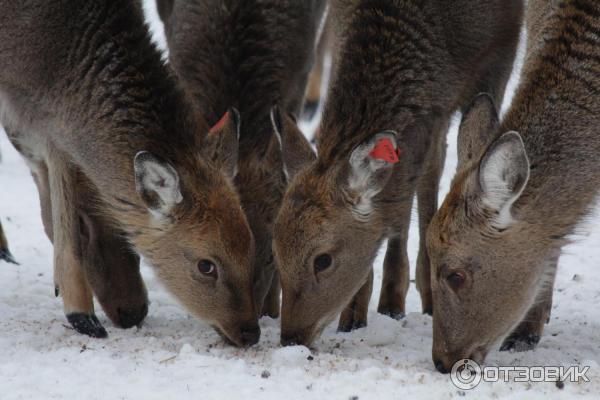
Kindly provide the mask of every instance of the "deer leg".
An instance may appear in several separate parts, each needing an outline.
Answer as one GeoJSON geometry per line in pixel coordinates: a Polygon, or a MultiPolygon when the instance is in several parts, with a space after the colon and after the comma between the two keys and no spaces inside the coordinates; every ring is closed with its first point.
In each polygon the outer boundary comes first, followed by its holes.
{"type": "Polygon", "coordinates": [[[367,326],[367,319],[368,309],[373,287],[373,270],[371,269],[366,281],[349,304],[343,311],[340,317],[338,327],[338,331],[343,332],[348,332],[367,326]]]}
{"type": "Polygon", "coordinates": [[[261,316],[268,316],[275,319],[279,317],[280,311],[280,296],[281,290],[279,278],[279,274],[276,270],[272,279],[270,288],[267,294],[262,307],[261,316]]]}
{"type": "Polygon", "coordinates": [[[315,116],[319,107],[321,96],[321,88],[325,67],[322,59],[317,59],[317,61],[313,67],[309,76],[309,78],[306,96],[302,114],[302,118],[311,121],[315,116]]]}
{"type": "Polygon", "coordinates": [[[426,237],[427,229],[438,207],[438,199],[439,183],[443,169],[445,158],[446,142],[445,138],[449,125],[449,120],[445,119],[437,124],[432,133],[432,140],[425,164],[425,171],[421,176],[417,188],[417,193],[419,224],[419,232],[420,236],[416,272],[416,285],[421,297],[423,313],[432,315],[433,311],[433,307],[430,276],[430,261],[426,246],[426,237]]]}
{"type": "Polygon", "coordinates": [[[305,120],[312,120],[316,114],[323,96],[323,81],[326,74],[325,61],[327,53],[331,46],[331,31],[330,33],[331,18],[328,17],[318,42],[316,52],[316,58],[309,76],[302,116],[305,120]]]}
{"type": "Polygon", "coordinates": [[[17,264],[18,264],[13,256],[10,251],[8,246],[8,242],[5,235],[1,223],[0,225],[0,260],[3,260],[10,263],[17,264]]]}
{"type": "Polygon", "coordinates": [[[79,251],[79,236],[75,233],[79,232],[79,218],[76,208],[75,186],[76,178],[75,173],[63,155],[58,152],[54,152],[49,157],[48,168],[49,182],[51,190],[52,224],[54,251],[54,280],[63,298],[64,311],[69,322],[77,332],[94,337],[106,337],[107,333],[96,317],[94,311],[92,290],[86,278],[79,251]]]}
{"type": "Polygon", "coordinates": [[[45,232],[50,241],[53,242],[52,213],[50,187],[47,165],[43,162],[35,162],[36,168],[31,173],[38,190],[42,220],[45,232]]]}
{"type": "Polygon", "coordinates": [[[407,250],[408,231],[410,220],[411,207],[410,202],[398,211],[401,219],[400,230],[397,235],[389,238],[383,266],[383,274],[382,285],[378,307],[378,312],[396,319],[404,318],[405,312],[405,302],[410,280],[410,271],[407,250]]]}
{"type": "Polygon", "coordinates": [[[501,346],[500,351],[507,351],[512,350],[519,351],[524,351],[533,350],[539,342],[543,333],[544,325],[548,323],[550,319],[552,305],[554,281],[555,281],[556,268],[558,261],[558,256],[551,263],[551,268],[553,268],[553,274],[549,282],[542,289],[535,303],[527,313],[525,317],[513,332],[506,338],[501,346]]]}

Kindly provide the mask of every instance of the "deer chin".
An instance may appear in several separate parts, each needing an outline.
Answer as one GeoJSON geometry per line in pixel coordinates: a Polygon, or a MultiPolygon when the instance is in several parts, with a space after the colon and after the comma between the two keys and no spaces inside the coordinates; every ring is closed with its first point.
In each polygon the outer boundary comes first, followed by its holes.
{"type": "Polygon", "coordinates": [[[327,315],[316,322],[306,327],[289,331],[282,329],[281,338],[281,342],[282,346],[287,346],[300,345],[305,346],[311,349],[315,348],[314,342],[322,333],[325,328],[332,322],[339,313],[338,312],[327,315]]]}
{"type": "Polygon", "coordinates": [[[260,328],[257,322],[233,324],[226,326],[217,322],[211,324],[211,326],[227,344],[242,348],[252,346],[258,343],[261,333],[260,328]]]}
{"type": "Polygon", "coordinates": [[[225,330],[224,330],[220,327],[216,325],[211,325],[211,326],[225,342],[226,344],[238,347],[241,347],[241,342],[236,340],[228,335],[225,330]]]}

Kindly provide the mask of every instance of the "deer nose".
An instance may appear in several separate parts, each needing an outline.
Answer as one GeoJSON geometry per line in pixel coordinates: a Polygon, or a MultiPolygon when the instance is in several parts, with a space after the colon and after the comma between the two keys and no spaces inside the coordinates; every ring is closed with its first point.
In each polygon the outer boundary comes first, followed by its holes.
{"type": "Polygon", "coordinates": [[[437,371],[443,374],[447,374],[451,371],[444,365],[444,362],[438,359],[434,359],[434,365],[437,371]]]}
{"type": "Polygon", "coordinates": [[[124,309],[118,308],[117,311],[119,320],[119,324],[122,328],[126,329],[130,328],[134,326],[141,326],[142,322],[146,316],[148,312],[148,306],[145,302],[140,308],[136,309],[124,309]]]}
{"type": "Polygon", "coordinates": [[[259,325],[248,325],[250,326],[245,326],[241,328],[240,335],[244,346],[251,346],[257,344],[260,338],[261,331],[259,325]]]}

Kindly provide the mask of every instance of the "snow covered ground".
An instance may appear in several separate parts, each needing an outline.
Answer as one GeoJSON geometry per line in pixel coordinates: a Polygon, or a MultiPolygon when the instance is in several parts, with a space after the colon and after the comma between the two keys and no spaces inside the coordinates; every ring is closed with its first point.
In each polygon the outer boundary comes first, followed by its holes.
{"type": "MultiPolygon", "coordinates": [[[[61,299],[55,299],[52,278],[52,248],[43,232],[35,187],[25,165],[0,130],[0,148],[4,156],[0,168],[0,215],[13,252],[22,265],[0,264],[0,399],[219,399],[328,399],[493,398],[536,399],[588,397],[600,398],[600,279],[595,273],[600,254],[600,217],[594,216],[581,228],[575,244],[568,247],[560,261],[552,319],[537,350],[523,353],[490,353],[487,362],[492,365],[560,366],[575,364],[589,366],[589,383],[566,383],[562,390],[553,383],[482,383],[472,391],[461,391],[452,385],[449,376],[436,373],[431,362],[431,318],[421,314],[418,294],[412,285],[408,299],[408,316],[399,322],[380,315],[375,311],[379,288],[373,294],[368,327],[349,334],[336,333],[334,324],[327,328],[312,352],[303,346],[280,348],[278,320],[261,319],[262,337],[258,346],[243,350],[227,346],[212,329],[188,315],[160,285],[149,268],[142,268],[151,300],[148,318],[141,329],[122,330],[113,327],[101,311],[97,314],[109,333],[107,340],[93,339],[74,333],[63,316],[61,299]]],[[[449,137],[448,161],[441,192],[446,192],[456,163],[456,129],[455,125],[449,137]]],[[[415,261],[419,235],[413,223],[409,245],[411,261],[415,261]]],[[[380,283],[382,255],[376,261],[376,283],[380,283]]]]}

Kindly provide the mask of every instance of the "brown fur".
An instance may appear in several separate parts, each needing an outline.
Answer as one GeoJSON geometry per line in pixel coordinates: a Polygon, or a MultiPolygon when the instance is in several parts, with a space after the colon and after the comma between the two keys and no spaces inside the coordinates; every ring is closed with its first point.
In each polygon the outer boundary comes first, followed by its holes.
{"type": "MultiPolygon", "coordinates": [[[[510,72],[521,21],[521,1],[427,1],[339,0],[332,3],[337,47],[334,56],[335,71],[320,129],[317,161],[306,164],[292,180],[276,222],[275,247],[282,278],[283,295],[282,318],[282,342],[310,343],[328,321],[350,303],[352,308],[343,314],[339,327],[344,330],[365,325],[368,297],[362,289],[357,300],[350,301],[363,285],[369,288],[372,260],[385,237],[389,239],[378,311],[396,318],[403,316],[409,280],[406,245],[413,194],[417,193],[422,238],[431,217],[437,208],[437,189],[445,152],[444,138],[451,114],[479,91],[492,91],[499,100],[510,72]],[[374,146],[374,135],[386,130],[399,132],[395,140],[401,150],[400,162],[392,169],[388,165],[374,174],[362,193],[350,189],[348,183],[352,173],[348,159],[359,146],[374,146]],[[353,209],[373,187],[382,190],[372,201],[373,212],[365,218],[356,218],[353,209]],[[314,258],[320,252],[333,254],[334,267],[315,275],[312,265],[314,258]]],[[[429,284],[429,262],[423,241],[419,251],[417,283],[422,299],[424,312],[431,312],[431,294],[429,284]]]]}
{"type": "MultiPolygon", "coordinates": [[[[109,238],[122,233],[155,269],[160,279],[192,313],[212,324],[237,346],[256,342],[258,328],[252,289],[253,238],[230,179],[226,175],[229,154],[207,154],[215,140],[226,149],[235,138],[239,120],[231,116],[221,130],[208,137],[209,124],[189,107],[189,102],[161,61],[159,53],[151,44],[138,1],[100,1],[73,8],[69,1],[46,2],[31,0],[24,3],[3,2],[0,26],[0,104],[3,125],[18,136],[10,138],[29,159],[41,162],[47,167],[50,193],[52,233],[55,249],[55,276],[69,318],[76,329],[97,336],[105,334],[94,315],[89,281],[81,261],[81,228],[76,203],[79,191],[77,174],[82,174],[94,190],[82,194],[97,193],[99,197],[89,217],[101,219],[101,232],[110,225],[109,238]],[[201,275],[197,266],[201,259],[209,259],[217,265],[218,278],[201,275]]],[[[120,246],[124,243],[118,240],[114,244],[102,243],[110,246],[120,246]]]]}
{"type": "Polygon", "coordinates": [[[285,112],[299,114],[305,91],[308,74],[315,56],[316,33],[322,17],[325,2],[321,0],[300,1],[294,0],[257,0],[240,2],[236,0],[159,1],[159,9],[164,22],[169,49],[170,62],[198,107],[211,123],[215,123],[228,107],[235,106],[240,110],[242,121],[240,136],[240,155],[235,183],[256,242],[256,257],[254,262],[256,303],[262,315],[279,316],[279,288],[271,249],[273,221],[282,198],[286,183],[278,144],[272,132],[270,117],[271,108],[277,104],[285,112]]]}
{"type": "Polygon", "coordinates": [[[536,345],[549,316],[557,262],[563,245],[595,203],[600,185],[598,158],[600,143],[597,139],[600,107],[599,51],[600,5],[592,0],[567,0],[547,2],[533,2],[532,6],[549,8],[529,11],[529,16],[535,16],[532,38],[539,43],[531,43],[522,83],[511,108],[502,124],[498,124],[493,102],[484,96],[479,96],[464,117],[459,136],[459,146],[469,144],[473,151],[459,159],[458,172],[449,195],[430,225],[427,240],[432,260],[432,281],[434,305],[434,329],[433,360],[440,372],[448,372],[455,361],[467,357],[481,362],[493,346],[510,334],[502,348],[528,349],[536,345]],[[453,286],[448,281],[458,273],[465,277],[464,284],[453,286]],[[494,180],[506,189],[487,191],[488,183],[494,180]],[[501,201],[495,206],[486,199],[500,198],[507,192],[510,201],[501,201]],[[495,168],[493,174],[488,167],[491,163],[495,168]]]}

